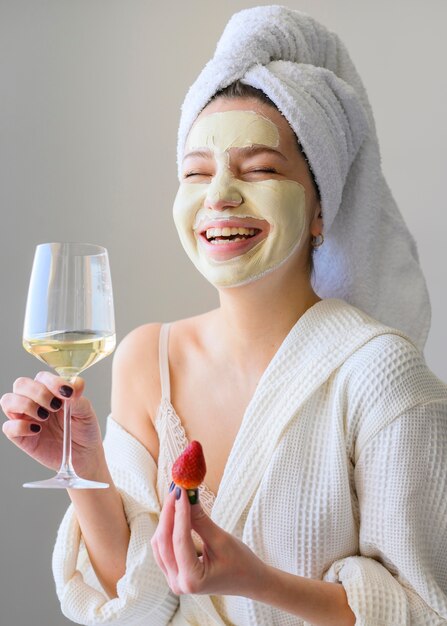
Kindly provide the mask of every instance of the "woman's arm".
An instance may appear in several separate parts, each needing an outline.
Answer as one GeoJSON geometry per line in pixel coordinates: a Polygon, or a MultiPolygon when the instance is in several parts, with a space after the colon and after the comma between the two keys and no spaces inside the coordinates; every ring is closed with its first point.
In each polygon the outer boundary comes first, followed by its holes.
{"type": "Polygon", "coordinates": [[[400,415],[363,445],[356,463],[354,475],[360,510],[359,555],[338,559],[325,574],[324,579],[331,582],[340,581],[345,588],[349,603],[360,622],[422,626],[447,624],[447,518],[445,505],[447,489],[447,393],[443,398],[413,407],[400,415]]]}
{"type": "Polygon", "coordinates": [[[243,543],[219,527],[204,513],[199,504],[191,506],[185,490],[171,492],[160,515],[160,523],[151,542],[157,562],[164,573],[172,590],[177,594],[218,594],[243,596],[257,601],[266,603],[293,614],[316,626],[354,626],[355,617],[349,606],[342,585],[310,579],[290,574],[269,566],[262,561],[243,543]],[[198,557],[191,536],[191,529],[195,530],[204,541],[203,556],[198,557]]]}
{"type": "MultiPolygon", "coordinates": [[[[160,506],[156,488],[158,444],[150,417],[154,409],[149,398],[153,398],[153,405],[159,402],[158,351],[159,325],[151,324],[134,331],[122,341],[115,355],[113,366],[112,414],[107,421],[107,428],[103,446],[107,469],[113,481],[111,490],[100,490],[87,493],[76,492],[59,528],[53,554],[53,573],[62,611],[73,622],[84,624],[105,624],[165,626],[170,621],[178,606],[178,598],[172,594],[155,562],[149,542],[157,527],[160,511],[160,506]],[[85,495],[81,502],[76,499],[85,495]],[[93,494],[100,496],[98,502],[93,494]]],[[[100,471],[97,477],[111,482],[104,472],[100,471]]]]}
{"type": "MultiPolygon", "coordinates": [[[[110,598],[117,597],[116,583],[124,575],[130,533],[120,494],[115,486],[103,453],[95,468],[89,475],[90,479],[109,483],[109,489],[91,490],[69,490],[69,495],[74,506],[76,515],[92,566],[99,581],[110,598]]],[[[144,359],[150,364],[150,347],[156,345],[158,340],[158,324],[138,328],[127,336],[120,344],[114,354],[112,388],[111,411],[114,419],[129,432],[133,432],[136,437],[153,450],[157,450],[157,437],[150,417],[147,412],[146,386],[141,379],[148,369],[140,363],[144,359]]],[[[152,363],[153,369],[157,369],[157,361],[152,363]]]]}
{"type": "Polygon", "coordinates": [[[117,581],[122,577],[125,571],[126,558],[130,535],[128,524],[125,516],[121,497],[114,484],[105,460],[98,468],[94,475],[89,475],[89,479],[109,483],[109,489],[87,490],[68,490],[92,566],[101,585],[110,598],[116,597],[117,593],[116,588],[117,581]]]}
{"type": "Polygon", "coordinates": [[[322,581],[293,575],[264,564],[257,585],[250,594],[251,599],[257,600],[298,616],[304,620],[316,626],[355,626],[356,618],[348,603],[346,592],[341,584],[322,581]]]}

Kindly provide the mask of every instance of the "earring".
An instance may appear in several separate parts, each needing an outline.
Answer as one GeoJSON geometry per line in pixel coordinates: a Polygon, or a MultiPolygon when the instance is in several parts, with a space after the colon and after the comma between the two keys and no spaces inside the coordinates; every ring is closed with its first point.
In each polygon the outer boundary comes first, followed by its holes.
{"type": "Polygon", "coordinates": [[[324,240],[324,236],[322,233],[318,235],[313,237],[312,236],[311,244],[313,248],[317,248],[321,246],[323,244],[324,240]],[[318,242],[318,237],[321,237],[321,240],[319,241],[318,242]]]}

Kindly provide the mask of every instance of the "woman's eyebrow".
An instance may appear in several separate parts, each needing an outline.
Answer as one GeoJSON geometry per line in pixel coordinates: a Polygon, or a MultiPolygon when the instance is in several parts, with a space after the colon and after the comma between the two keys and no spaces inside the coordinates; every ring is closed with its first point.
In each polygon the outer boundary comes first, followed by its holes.
{"type": "Polygon", "coordinates": [[[267,146],[261,145],[254,145],[250,146],[237,148],[234,148],[237,152],[242,153],[243,156],[248,157],[255,156],[262,153],[269,153],[279,157],[285,161],[289,160],[279,151],[267,146]]]}
{"type": "MultiPolygon", "coordinates": [[[[233,147],[232,149],[240,153],[244,156],[248,157],[255,156],[262,153],[269,153],[279,157],[285,161],[289,160],[279,151],[267,146],[261,145],[251,145],[253,146],[241,147],[233,147]]],[[[209,149],[200,149],[198,150],[194,150],[188,153],[184,156],[183,161],[189,158],[199,157],[204,158],[209,158],[213,155],[209,149]]]]}
{"type": "Polygon", "coordinates": [[[210,150],[208,149],[201,149],[199,150],[194,150],[188,153],[183,157],[183,161],[187,159],[188,158],[199,157],[206,158],[210,158],[212,155],[210,150]]]}

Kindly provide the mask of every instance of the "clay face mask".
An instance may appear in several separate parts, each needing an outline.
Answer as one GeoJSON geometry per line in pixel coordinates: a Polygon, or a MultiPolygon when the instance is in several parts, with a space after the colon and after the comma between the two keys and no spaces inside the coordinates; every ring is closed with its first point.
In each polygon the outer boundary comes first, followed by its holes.
{"type": "Polygon", "coordinates": [[[264,174],[259,180],[247,181],[233,175],[230,168],[230,149],[257,146],[277,148],[279,144],[279,134],[277,126],[270,120],[255,112],[235,110],[210,114],[197,120],[190,132],[185,149],[185,155],[194,151],[207,151],[211,155],[208,161],[196,168],[191,167],[191,175],[184,179],[180,185],[173,207],[174,219],[182,244],[197,269],[216,287],[233,287],[255,280],[278,267],[288,259],[302,242],[306,227],[305,200],[305,188],[296,181],[271,178],[264,174]]]}

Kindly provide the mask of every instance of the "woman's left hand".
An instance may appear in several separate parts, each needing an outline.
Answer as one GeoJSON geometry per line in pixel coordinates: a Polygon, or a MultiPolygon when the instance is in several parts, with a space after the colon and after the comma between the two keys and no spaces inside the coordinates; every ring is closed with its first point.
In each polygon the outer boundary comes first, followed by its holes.
{"type": "Polygon", "coordinates": [[[180,498],[174,497],[178,488],[169,493],[161,513],[158,527],[151,541],[155,559],[165,575],[171,589],[176,595],[187,594],[244,595],[248,597],[252,596],[263,579],[262,575],[266,565],[243,543],[222,529],[209,518],[198,503],[191,506],[185,489],[181,489],[180,498]],[[191,533],[192,529],[196,531],[203,541],[203,553],[198,557],[191,533]]]}

